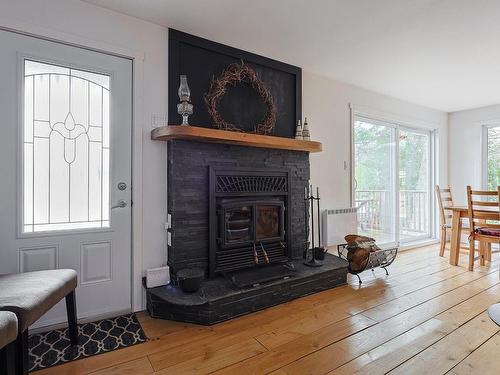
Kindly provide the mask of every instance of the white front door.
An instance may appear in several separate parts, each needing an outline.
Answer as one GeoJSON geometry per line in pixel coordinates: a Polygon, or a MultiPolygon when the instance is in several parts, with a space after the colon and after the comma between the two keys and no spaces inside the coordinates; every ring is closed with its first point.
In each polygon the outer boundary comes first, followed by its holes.
{"type": "MultiPolygon", "coordinates": [[[[72,268],[78,272],[77,305],[79,318],[93,317],[131,310],[131,134],[132,96],[132,60],[0,30],[0,175],[2,179],[0,190],[0,273],[24,272],[45,269],[72,268]]],[[[37,326],[59,323],[66,320],[64,305],[60,303],[38,322],[37,326]]]]}

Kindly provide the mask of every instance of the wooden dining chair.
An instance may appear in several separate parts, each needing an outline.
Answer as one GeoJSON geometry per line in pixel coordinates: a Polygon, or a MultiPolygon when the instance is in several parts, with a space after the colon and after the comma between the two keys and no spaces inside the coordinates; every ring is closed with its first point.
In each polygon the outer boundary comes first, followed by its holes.
{"type": "Polygon", "coordinates": [[[469,270],[472,271],[474,267],[474,263],[476,259],[480,258],[480,264],[484,266],[486,258],[491,260],[491,244],[496,243],[500,244],[500,225],[498,220],[493,223],[488,221],[484,213],[485,210],[492,211],[498,211],[499,215],[498,219],[500,220],[500,203],[499,199],[500,193],[500,185],[497,191],[480,191],[474,190],[469,186],[467,186],[468,215],[470,224],[469,247],[469,270]],[[475,241],[479,241],[478,257],[476,257],[475,245],[475,241]]]}
{"type": "MultiPolygon", "coordinates": [[[[445,251],[448,234],[448,230],[451,234],[452,227],[451,222],[452,217],[451,208],[453,204],[452,192],[449,186],[443,189],[438,185],[436,185],[435,190],[438,204],[440,220],[440,248],[439,255],[443,256],[445,251]]],[[[469,233],[470,230],[468,225],[464,223],[462,226],[462,231],[469,233]]]]}

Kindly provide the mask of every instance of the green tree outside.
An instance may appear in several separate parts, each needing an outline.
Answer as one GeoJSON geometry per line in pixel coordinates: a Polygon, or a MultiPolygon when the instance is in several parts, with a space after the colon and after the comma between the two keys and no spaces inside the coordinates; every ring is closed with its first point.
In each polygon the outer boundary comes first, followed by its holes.
{"type": "Polygon", "coordinates": [[[494,127],[492,128],[488,128],[487,135],[487,142],[488,140],[487,149],[487,190],[497,190],[498,186],[500,186],[500,127],[494,127]]]}

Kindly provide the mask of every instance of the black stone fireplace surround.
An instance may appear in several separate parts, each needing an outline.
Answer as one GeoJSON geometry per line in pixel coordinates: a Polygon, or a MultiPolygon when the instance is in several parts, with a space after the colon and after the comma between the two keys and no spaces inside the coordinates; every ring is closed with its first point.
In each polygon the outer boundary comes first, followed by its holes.
{"type": "MultiPolygon", "coordinates": [[[[231,270],[224,267],[217,269],[217,252],[220,260],[223,255],[231,251],[231,247],[222,250],[219,242],[222,234],[216,227],[220,224],[222,204],[234,204],[239,201],[248,205],[253,201],[258,202],[282,202],[285,207],[283,221],[284,227],[279,230],[285,232],[280,240],[262,241],[264,248],[268,248],[274,257],[275,252],[270,247],[282,249],[275,260],[299,259],[302,255],[306,239],[304,206],[304,187],[308,185],[310,172],[308,153],[295,151],[257,148],[187,141],[174,140],[168,142],[168,178],[167,182],[169,214],[171,215],[171,244],[168,249],[168,264],[174,278],[177,271],[184,268],[194,267],[204,269],[207,276],[212,277],[221,272],[231,270]]],[[[261,247],[257,248],[259,264],[253,263],[253,239],[246,244],[246,266],[264,266],[265,262],[261,247]]]]}
{"type": "Polygon", "coordinates": [[[309,156],[308,152],[259,148],[171,139],[168,143],[168,205],[171,218],[171,240],[168,249],[168,263],[170,267],[172,281],[170,285],[146,290],[147,308],[152,317],[210,325],[310,294],[332,288],[346,283],[347,273],[347,262],[327,253],[323,267],[311,268],[302,265],[302,257],[306,242],[304,189],[309,183],[309,156]],[[262,282],[245,287],[237,287],[233,281],[234,274],[254,274],[265,273],[273,267],[281,267],[284,261],[293,271],[291,276],[262,282]],[[200,290],[194,293],[183,293],[176,285],[176,273],[181,269],[194,267],[204,269],[206,277],[200,290]]]}

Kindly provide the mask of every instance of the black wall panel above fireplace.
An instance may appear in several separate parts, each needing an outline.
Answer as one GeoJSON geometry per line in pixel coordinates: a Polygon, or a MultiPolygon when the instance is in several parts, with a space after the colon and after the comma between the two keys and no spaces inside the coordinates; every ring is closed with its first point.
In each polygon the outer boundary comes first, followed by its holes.
{"type": "MultiPolygon", "coordinates": [[[[186,74],[191,92],[191,100],[194,106],[194,113],[189,118],[190,123],[197,126],[212,128],[214,126],[205,106],[204,95],[208,90],[212,78],[216,77],[232,63],[238,63],[242,61],[254,69],[273,97],[277,110],[277,121],[272,135],[293,138],[295,134],[295,125],[302,116],[301,109],[302,94],[301,81],[302,77],[301,68],[264,57],[174,30],[169,28],[169,62],[168,93],[169,97],[168,110],[169,124],[179,124],[182,118],[177,114],[179,75],[186,74]]],[[[239,85],[229,88],[225,96],[221,99],[219,111],[224,119],[247,131],[252,131],[257,124],[265,115],[266,109],[257,93],[247,85],[239,85]]]]}

